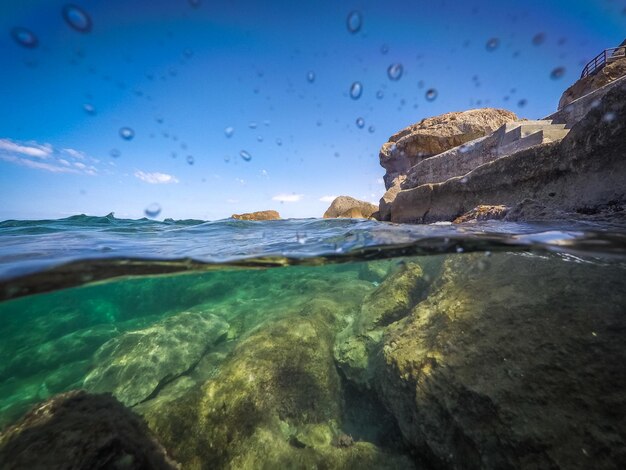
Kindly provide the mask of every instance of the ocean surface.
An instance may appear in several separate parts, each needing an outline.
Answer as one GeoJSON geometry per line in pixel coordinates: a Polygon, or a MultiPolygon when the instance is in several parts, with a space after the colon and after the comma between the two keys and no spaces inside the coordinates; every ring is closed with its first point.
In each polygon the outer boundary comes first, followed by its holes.
{"type": "Polygon", "coordinates": [[[0,222],[0,468],[17,468],[33,447],[20,442],[28,430],[21,417],[42,402],[72,390],[112,394],[124,407],[141,416],[148,432],[182,468],[619,468],[626,456],[626,230],[616,226],[587,222],[402,225],[350,219],[311,219],[272,221],[122,220],[111,215],[104,217],[76,216],[58,220],[0,222]]]}

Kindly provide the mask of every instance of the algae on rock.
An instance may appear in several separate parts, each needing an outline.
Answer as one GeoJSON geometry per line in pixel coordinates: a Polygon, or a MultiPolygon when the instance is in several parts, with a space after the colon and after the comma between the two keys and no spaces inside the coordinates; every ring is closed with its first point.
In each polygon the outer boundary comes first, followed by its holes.
{"type": "Polygon", "coordinates": [[[624,344],[626,292],[623,267],[576,262],[558,257],[508,253],[494,255],[474,254],[450,256],[439,279],[426,300],[418,304],[409,315],[386,329],[382,351],[384,366],[378,369],[377,387],[383,401],[396,418],[403,434],[416,452],[427,457],[437,467],[459,468],[613,468],[615,462],[626,461],[626,406],[624,401],[626,352],[624,344]]]}
{"type": "Polygon", "coordinates": [[[84,385],[88,390],[96,392],[111,392],[124,404],[132,406],[148,398],[161,386],[184,373],[197,364],[209,348],[225,338],[228,331],[228,324],[220,318],[210,313],[200,312],[184,312],[164,319],[160,322],[142,330],[128,332],[105,343],[96,353],[94,359],[95,367],[85,379],[84,385]]]}

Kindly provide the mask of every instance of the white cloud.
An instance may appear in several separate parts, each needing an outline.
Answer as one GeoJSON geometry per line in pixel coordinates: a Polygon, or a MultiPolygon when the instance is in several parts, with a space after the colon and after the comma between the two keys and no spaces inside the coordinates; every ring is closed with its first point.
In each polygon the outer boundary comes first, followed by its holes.
{"type": "Polygon", "coordinates": [[[301,200],[303,196],[302,194],[279,194],[272,197],[272,200],[280,202],[297,202],[301,200]]]}
{"type": "Polygon", "coordinates": [[[319,197],[319,201],[323,202],[327,202],[329,203],[335,200],[337,196],[331,195],[326,195],[328,196],[324,196],[320,198],[319,197]]]}
{"type": "Polygon", "coordinates": [[[60,174],[79,174],[94,175],[98,174],[98,169],[94,166],[86,163],[97,163],[97,161],[81,152],[71,149],[58,149],[49,144],[40,144],[36,142],[20,142],[5,138],[0,140],[0,160],[10,163],[28,168],[60,174]]]}
{"type": "Polygon", "coordinates": [[[68,148],[62,150],[62,152],[66,153],[68,155],[75,158],[76,159],[84,160],[85,159],[85,155],[84,153],[74,149],[68,148]]]}
{"type": "Polygon", "coordinates": [[[34,143],[22,144],[17,143],[9,139],[0,139],[0,151],[3,151],[11,153],[15,153],[38,158],[48,158],[53,152],[52,147],[48,144],[43,145],[34,143]]]}
{"type": "Polygon", "coordinates": [[[55,164],[22,158],[12,155],[0,155],[0,160],[12,163],[29,168],[42,170],[47,171],[54,173],[72,173],[77,174],[81,173],[80,171],[70,168],[62,166],[56,166],[55,164]]]}
{"type": "Polygon", "coordinates": [[[163,173],[157,172],[145,172],[138,170],[134,172],[134,176],[143,181],[150,184],[163,184],[178,183],[179,181],[175,176],[163,173]]]}

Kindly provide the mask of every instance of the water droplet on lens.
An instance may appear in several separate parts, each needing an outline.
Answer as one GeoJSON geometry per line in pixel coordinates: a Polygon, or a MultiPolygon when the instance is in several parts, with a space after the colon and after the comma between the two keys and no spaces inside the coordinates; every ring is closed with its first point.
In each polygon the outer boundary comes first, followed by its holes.
{"type": "Polygon", "coordinates": [[[311,83],[313,83],[315,80],[316,76],[314,72],[313,71],[309,71],[307,74],[307,81],[311,83]]]}
{"type": "Polygon", "coordinates": [[[282,146],[282,140],[279,138],[276,139],[276,143],[278,146],[282,146]]]}
{"type": "Polygon", "coordinates": [[[121,153],[118,149],[111,149],[109,153],[111,157],[116,158],[120,157],[121,153]]]}
{"type": "Polygon", "coordinates": [[[231,138],[234,133],[234,128],[229,126],[224,129],[224,133],[227,138],[231,138]]]}
{"type": "Polygon", "coordinates": [[[132,140],[135,135],[134,130],[128,127],[123,127],[119,130],[119,134],[123,139],[128,140],[132,140]]]}
{"type": "Polygon", "coordinates": [[[184,57],[189,59],[190,58],[193,56],[193,51],[190,49],[185,49],[183,52],[184,57]]]}
{"type": "Polygon", "coordinates": [[[384,92],[382,90],[378,90],[380,91],[377,91],[376,96],[377,99],[383,99],[384,95],[384,92]]]}
{"type": "Polygon", "coordinates": [[[538,46],[544,43],[546,38],[546,37],[545,33],[537,33],[532,39],[532,41],[533,45],[538,46]]]}
{"type": "Polygon", "coordinates": [[[82,33],[87,33],[91,31],[92,27],[92,20],[88,14],[78,6],[72,4],[68,4],[63,7],[62,14],[65,21],[72,29],[82,33]]]}
{"type": "Polygon", "coordinates": [[[145,211],[146,216],[150,218],[155,218],[160,214],[161,210],[161,206],[157,203],[153,203],[146,207],[144,213],[145,211]]]}
{"type": "Polygon", "coordinates": [[[189,4],[194,8],[199,8],[201,3],[201,0],[188,0],[189,4]]]}
{"type": "Polygon", "coordinates": [[[252,157],[251,154],[244,150],[242,150],[241,152],[240,150],[240,155],[243,160],[247,162],[251,161],[252,157]]]}
{"type": "Polygon", "coordinates": [[[348,14],[347,20],[347,28],[350,33],[355,34],[361,29],[362,23],[362,14],[358,11],[353,11],[348,14]]]}
{"type": "Polygon", "coordinates": [[[487,41],[486,46],[487,51],[489,51],[491,52],[495,50],[499,47],[500,43],[500,40],[497,38],[492,38],[487,41]]]}
{"type": "Polygon", "coordinates": [[[438,96],[438,93],[436,89],[432,89],[431,87],[425,94],[425,96],[426,100],[430,101],[434,101],[438,96]]]}
{"type": "Polygon", "coordinates": [[[375,132],[375,128],[372,124],[371,126],[369,126],[368,130],[370,133],[374,133],[375,132]]]}
{"type": "Polygon", "coordinates": [[[263,142],[264,139],[263,136],[257,136],[257,141],[259,142],[263,142]]]}
{"type": "Polygon", "coordinates": [[[613,122],[616,118],[616,114],[613,112],[609,112],[605,113],[602,119],[603,119],[603,121],[608,123],[613,122]]]}
{"type": "Polygon", "coordinates": [[[402,64],[398,63],[394,63],[389,66],[387,70],[387,74],[390,80],[395,81],[399,80],[401,77],[403,73],[403,68],[402,64]]]}
{"type": "Polygon", "coordinates": [[[252,129],[256,129],[258,125],[255,121],[251,121],[249,124],[249,128],[252,129]]]}
{"type": "Polygon", "coordinates": [[[384,55],[388,53],[389,49],[389,46],[387,44],[383,44],[380,49],[382,54],[384,55]]]}
{"type": "Polygon", "coordinates": [[[526,99],[522,99],[518,101],[518,107],[525,107],[527,105],[527,101],[526,99]]]}
{"type": "Polygon", "coordinates": [[[195,163],[195,159],[194,158],[192,155],[188,155],[186,159],[186,160],[189,165],[193,165],[195,163]]]}
{"type": "Polygon", "coordinates": [[[360,117],[356,119],[356,124],[358,128],[363,128],[365,124],[365,122],[363,118],[360,117]]]}
{"type": "Polygon", "coordinates": [[[94,115],[96,114],[96,110],[94,106],[93,105],[89,103],[85,103],[83,106],[84,111],[88,114],[90,115],[94,115]]]}
{"type": "Polygon", "coordinates": [[[11,33],[12,38],[21,46],[32,49],[37,47],[39,42],[37,36],[29,30],[25,28],[20,27],[12,28],[11,33]]]}
{"type": "Polygon", "coordinates": [[[359,99],[362,93],[363,88],[361,83],[357,81],[352,84],[350,88],[350,97],[353,99],[359,99]]]}
{"type": "Polygon", "coordinates": [[[565,68],[563,67],[558,67],[554,69],[553,69],[550,75],[550,78],[554,80],[556,80],[562,78],[565,74],[565,68]]]}

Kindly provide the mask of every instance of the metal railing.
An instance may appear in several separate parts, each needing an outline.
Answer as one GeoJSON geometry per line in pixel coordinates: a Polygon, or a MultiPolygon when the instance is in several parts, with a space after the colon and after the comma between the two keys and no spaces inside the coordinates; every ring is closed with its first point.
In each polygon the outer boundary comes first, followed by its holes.
{"type": "Polygon", "coordinates": [[[581,74],[581,78],[595,74],[605,66],[610,63],[620,58],[626,57],[626,46],[621,46],[619,47],[606,49],[589,62],[584,68],[581,74]]]}

